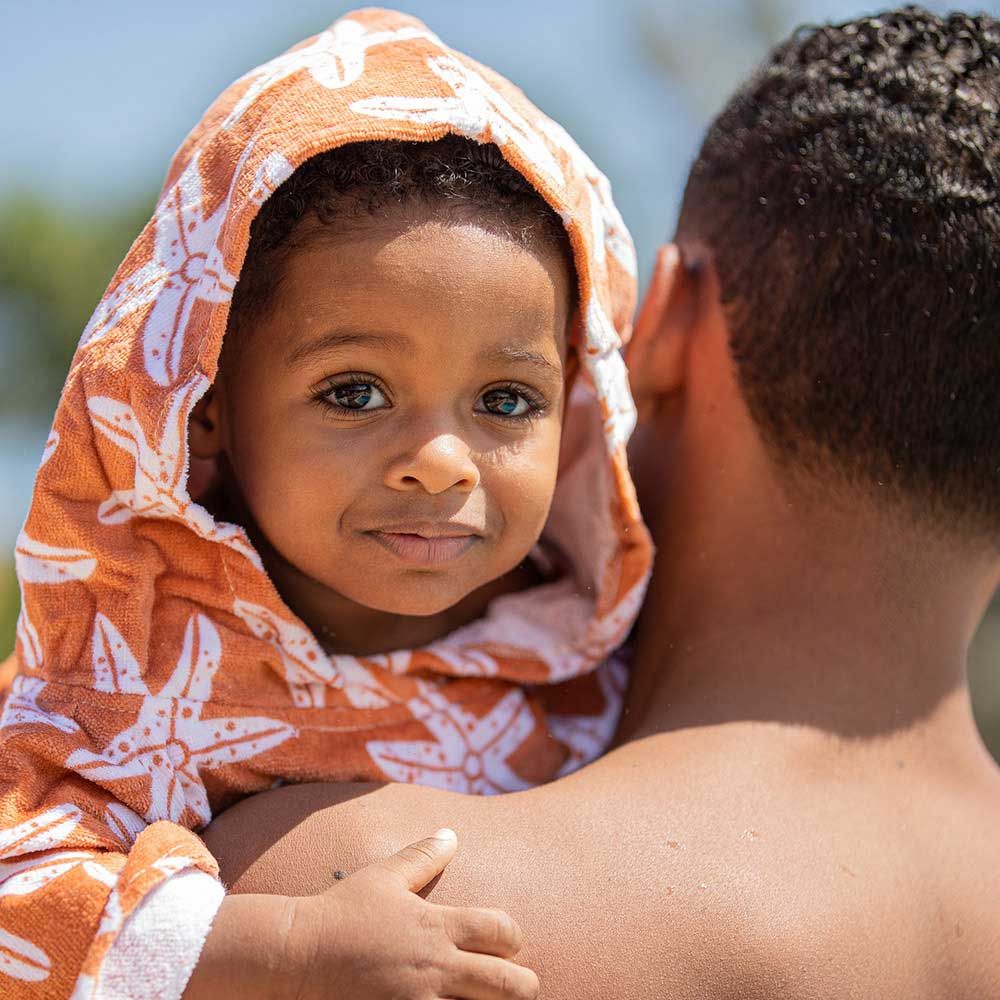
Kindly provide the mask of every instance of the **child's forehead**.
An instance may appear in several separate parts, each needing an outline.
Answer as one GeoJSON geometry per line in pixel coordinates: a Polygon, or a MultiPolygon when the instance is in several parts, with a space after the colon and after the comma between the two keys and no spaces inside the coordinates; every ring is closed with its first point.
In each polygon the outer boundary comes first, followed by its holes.
{"type": "Polygon", "coordinates": [[[303,340],[332,333],[373,336],[353,338],[350,345],[399,354],[444,341],[465,356],[472,351],[496,355],[518,351],[564,355],[574,278],[557,247],[526,245],[501,230],[472,221],[408,216],[402,219],[371,219],[368,224],[326,231],[317,229],[291,247],[282,265],[283,275],[266,337],[270,353],[283,351],[291,340],[295,353],[303,340]]]}

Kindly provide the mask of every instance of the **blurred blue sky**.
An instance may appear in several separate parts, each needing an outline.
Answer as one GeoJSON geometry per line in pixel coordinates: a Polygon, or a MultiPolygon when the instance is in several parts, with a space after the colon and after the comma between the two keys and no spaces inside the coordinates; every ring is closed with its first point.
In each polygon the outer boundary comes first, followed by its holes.
{"type": "MultiPolygon", "coordinates": [[[[325,26],[352,7],[329,0],[298,0],[290,4],[254,4],[239,0],[174,0],[168,4],[113,1],[18,3],[0,0],[0,194],[22,189],[42,190],[59,202],[98,211],[155,195],[171,154],[216,95],[237,76],[325,26]]],[[[425,20],[444,40],[508,76],[572,133],[610,177],[618,203],[637,241],[642,273],[647,274],[656,245],[671,232],[686,171],[707,120],[770,44],[804,21],[843,20],[878,7],[839,0],[687,0],[507,0],[503,3],[409,0],[401,8],[425,20]]],[[[7,424],[0,435],[0,545],[7,549],[23,516],[44,429],[7,424]]],[[[981,5],[995,14],[1000,3],[981,5]]]]}
{"type": "MultiPolygon", "coordinates": [[[[178,0],[161,4],[107,1],[32,3],[0,2],[0,128],[0,186],[42,186],[59,199],[98,207],[152,192],[158,186],[170,155],[215,96],[237,76],[329,23],[352,6],[327,0],[298,0],[291,4],[254,4],[239,0],[178,0]]],[[[703,0],[695,5],[674,0],[509,0],[503,3],[411,0],[399,6],[424,20],[448,42],[510,77],[551,115],[564,124],[611,178],[619,204],[635,233],[646,268],[656,244],[671,228],[685,171],[707,119],[738,80],[763,53],[766,45],[804,20],[844,19],[874,6],[836,0],[703,0]]]]}

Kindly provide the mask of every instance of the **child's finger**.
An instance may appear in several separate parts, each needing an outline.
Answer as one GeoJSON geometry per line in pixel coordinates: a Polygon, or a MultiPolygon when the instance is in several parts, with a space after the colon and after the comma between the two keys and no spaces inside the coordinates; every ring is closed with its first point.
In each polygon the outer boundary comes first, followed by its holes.
{"type": "Polygon", "coordinates": [[[460,997],[464,1000],[536,1000],[540,992],[540,985],[537,975],[531,970],[503,959],[491,956],[466,954],[449,977],[445,987],[446,995],[460,997]]]}
{"type": "Polygon", "coordinates": [[[521,930],[512,918],[502,911],[490,909],[448,907],[444,909],[444,920],[446,932],[456,946],[464,951],[475,952],[506,958],[512,957],[520,951],[523,941],[521,930]]]}
{"type": "Polygon", "coordinates": [[[417,892],[440,873],[452,859],[457,849],[457,836],[451,829],[441,829],[432,836],[413,843],[386,859],[368,866],[367,872],[380,872],[403,884],[410,892],[417,892]]]}

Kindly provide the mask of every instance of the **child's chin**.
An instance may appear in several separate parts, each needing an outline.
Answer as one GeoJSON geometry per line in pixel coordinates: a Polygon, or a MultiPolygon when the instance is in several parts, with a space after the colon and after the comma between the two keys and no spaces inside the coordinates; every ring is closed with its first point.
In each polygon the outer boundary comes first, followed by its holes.
{"type": "Polygon", "coordinates": [[[454,606],[457,602],[457,598],[446,598],[432,599],[430,595],[414,595],[413,599],[399,598],[388,602],[378,609],[399,616],[414,617],[429,617],[440,613],[454,606]]]}

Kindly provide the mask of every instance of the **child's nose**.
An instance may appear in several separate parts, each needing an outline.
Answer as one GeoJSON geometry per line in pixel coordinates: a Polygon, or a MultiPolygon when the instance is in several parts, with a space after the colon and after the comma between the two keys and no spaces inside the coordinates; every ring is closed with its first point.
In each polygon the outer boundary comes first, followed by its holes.
{"type": "Polygon", "coordinates": [[[385,478],[386,485],[398,490],[410,490],[421,488],[430,494],[440,494],[452,488],[469,493],[479,484],[480,478],[479,470],[466,443],[456,435],[441,433],[428,439],[410,453],[399,457],[390,465],[385,478]]]}

